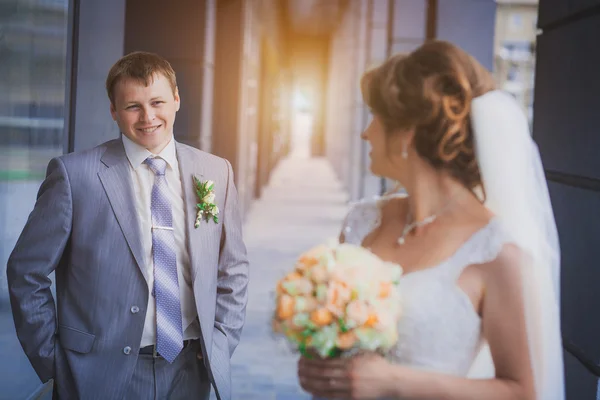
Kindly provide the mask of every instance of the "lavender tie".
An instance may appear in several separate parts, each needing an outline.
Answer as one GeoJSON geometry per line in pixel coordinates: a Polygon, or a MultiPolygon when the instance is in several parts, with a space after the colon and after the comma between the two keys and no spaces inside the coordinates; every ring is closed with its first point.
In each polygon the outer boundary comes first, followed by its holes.
{"type": "Polygon", "coordinates": [[[156,302],[156,351],[171,364],[183,348],[182,319],[179,292],[174,236],[172,220],[172,210],[168,195],[168,185],[165,177],[166,161],[160,158],[149,158],[144,161],[155,174],[155,181],[152,189],[151,198],[152,233],[152,250],[154,265],[154,295],[156,302]]]}

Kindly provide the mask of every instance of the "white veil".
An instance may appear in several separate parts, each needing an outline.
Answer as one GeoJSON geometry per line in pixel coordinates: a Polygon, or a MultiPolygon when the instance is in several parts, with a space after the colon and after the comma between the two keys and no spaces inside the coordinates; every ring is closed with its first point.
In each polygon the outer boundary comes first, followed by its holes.
{"type": "MultiPolygon", "coordinates": [[[[537,147],[530,135],[528,121],[514,99],[509,95],[500,91],[493,91],[472,100],[471,121],[474,134],[476,153],[486,197],[485,204],[499,219],[513,240],[530,258],[522,269],[528,340],[535,382],[537,400],[564,400],[564,385],[559,306],[560,286],[560,251],[558,237],[545,177],[537,147]]],[[[472,369],[475,375],[485,375],[484,371],[491,361],[488,349],[484,349],[472,369]]]]}

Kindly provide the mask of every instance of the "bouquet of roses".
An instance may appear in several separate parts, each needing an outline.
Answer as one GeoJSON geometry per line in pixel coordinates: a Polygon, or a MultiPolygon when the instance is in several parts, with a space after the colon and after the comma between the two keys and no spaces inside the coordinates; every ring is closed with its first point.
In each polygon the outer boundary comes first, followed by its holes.
{"type": "Polygon", "coordinates": [[[398,338],[397,326],[401,313],[401,303],[398,285],[402,270],[399,265],[383,261],[367,249],[349,244],[319,245],[302,254],[297,261],[294,270],[278,282],[276,292],[276,310],[273,319],[273,331],[283,336],[303,354],[315,353],[324,358],[340,356],[362,350],[376,351],[384,353],[394,346],[398,338]]]}

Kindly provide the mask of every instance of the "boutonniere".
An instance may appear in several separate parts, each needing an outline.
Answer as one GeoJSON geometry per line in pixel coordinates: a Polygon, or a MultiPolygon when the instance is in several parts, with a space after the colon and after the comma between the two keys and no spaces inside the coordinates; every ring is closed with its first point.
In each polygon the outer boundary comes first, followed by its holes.
{"type": "Polygon", "coordinates": [[[195,176],[193,176],[194,183],[199,202],[195,205],[198,209],[194,227],[196,228],[200,227],[200,223],[203,219],[208,222],[210,218],[216,223],[218,223],[218,219],[219,209],[215,203],[214,183],[212,180],[202,181],[195,176]]]}

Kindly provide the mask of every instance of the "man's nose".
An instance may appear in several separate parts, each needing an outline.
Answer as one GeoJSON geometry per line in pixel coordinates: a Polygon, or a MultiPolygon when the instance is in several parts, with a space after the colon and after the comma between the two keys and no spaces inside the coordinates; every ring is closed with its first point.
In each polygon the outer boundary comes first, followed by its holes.
{"type": "Polygon", "coordinates": [[[152,122],[155,118],[155,114],[154,110],[150,107],[146,107],[148,108],[144,108],[142,113],[140,117],[143,122],[152,122]]]}

